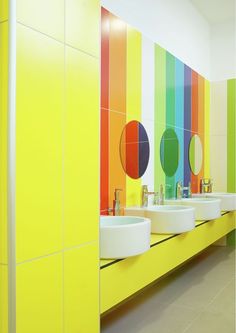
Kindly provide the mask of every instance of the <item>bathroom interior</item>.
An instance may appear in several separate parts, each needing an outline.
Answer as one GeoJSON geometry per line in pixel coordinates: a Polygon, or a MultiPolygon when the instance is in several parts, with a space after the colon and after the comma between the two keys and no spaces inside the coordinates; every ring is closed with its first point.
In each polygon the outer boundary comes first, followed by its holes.
{"type": "Polygon", "coordinates": [[[0,0],[0,333],[210,333],[235,333],[235,254],[236,186],[236,5],[234,0],[116,0],[0,0]]]}

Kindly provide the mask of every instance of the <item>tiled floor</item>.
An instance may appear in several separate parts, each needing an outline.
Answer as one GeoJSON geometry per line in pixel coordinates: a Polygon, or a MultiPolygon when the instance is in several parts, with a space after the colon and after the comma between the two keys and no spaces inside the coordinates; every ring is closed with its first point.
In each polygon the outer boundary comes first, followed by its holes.
{"type": "Polygon", "coordinates": [[[101,332],[104,333],[235,333],[235,301],[236,297],[235,292],[235,249],[228,247],[212,246],[183,266],[142,293],[103,318],[101,324],[101,332]]]}

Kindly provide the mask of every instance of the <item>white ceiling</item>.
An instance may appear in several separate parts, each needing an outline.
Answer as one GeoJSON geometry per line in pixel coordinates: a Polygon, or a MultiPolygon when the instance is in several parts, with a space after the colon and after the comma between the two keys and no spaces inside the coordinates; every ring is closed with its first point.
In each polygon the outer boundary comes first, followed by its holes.
{"type": "Polygon", "coordinates": [[[235,20],[236,14],[236,0],[190,0],[190,1],[195,7],[205,18],[210,24],[214,24],[221,23],[228,21],[235,20]]]}

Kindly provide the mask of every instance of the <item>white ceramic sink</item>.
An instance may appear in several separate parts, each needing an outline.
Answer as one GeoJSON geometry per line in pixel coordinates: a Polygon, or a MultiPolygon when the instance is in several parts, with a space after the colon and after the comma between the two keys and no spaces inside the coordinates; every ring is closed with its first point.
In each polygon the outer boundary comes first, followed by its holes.
{"type": "Polygon", "coordinates": [[[135,207],[125,208],[125,215],[132,215],[143,216],[151,219],[151,233],[168,234],[177,234],[185,232],[192,230],[195,226],[195,209],[191,207],[181,206],[164,205],[162,206],[151,206],[143,208],[135,207]]]}
{"type": "Polygon", "coordinates": [[[166,200],[165,202],[166,204],[175,205],[185,205],[193,207],[196,209],[195,214],[196,221],[197,220],[210,220],[218,218],[221,216],[221,200],[216,198],[195,197],[193,198],[174,199],[166,200]]]}
{"type": "Polygon", "coordinates": [[[150,248],[150,243],[151,223],[149,219],[141,217],[129,216],[100,216],[100,257],[104,259],[113,259],[124,258],[137,255],[142,253],[146,251],[150,248]]]}
{"type": "Polygon", "coordinates": [[[219,198],[221,201],[221,210],[224,211],[231,211],[236,210],[236,193],[231,193],[217,192],[213,192],[211,193],[207,193],[193,194],[193,197],[200,197],[219,198]]]}

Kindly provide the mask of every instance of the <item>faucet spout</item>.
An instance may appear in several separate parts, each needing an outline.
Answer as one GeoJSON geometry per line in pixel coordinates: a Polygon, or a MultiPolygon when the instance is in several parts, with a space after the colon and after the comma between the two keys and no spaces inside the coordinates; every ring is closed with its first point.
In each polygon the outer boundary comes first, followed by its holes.
{"type": "Polygon", "coordinates": [[[147,185],[143,185],[142,187],[141,200],[141,206],[143,207],[147,207],[148,205],[148,196],[150,195],[154,195],[157,193],[155,192],[150,192],[148,191],[148,187],[147,185]]]}

